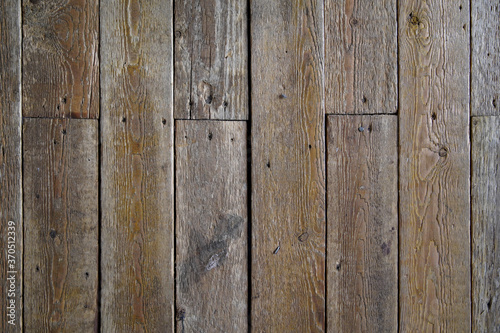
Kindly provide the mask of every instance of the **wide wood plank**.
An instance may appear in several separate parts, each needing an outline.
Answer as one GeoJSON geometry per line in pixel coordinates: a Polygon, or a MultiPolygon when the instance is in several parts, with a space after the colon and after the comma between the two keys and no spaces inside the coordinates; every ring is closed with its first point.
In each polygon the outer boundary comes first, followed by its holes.
{"type": "Polygon", "coordinates": [[[22,264],[23,231],[22,208],[21,156],[21,106],[20,102],[21,64],[20,58],[21,46],[21,7],[16,1],[0,1],[0,247],[0,333],[22,332],[22,264]]]}
{"type": "Polygon", "coordinates": [[[328,270],[328,329],[332,332],[398,332],[398,273],[397,150],[397,116],[329,116],[327,121],[328,201],[328,270]]]}
{"type": "Polygon", "coordinates": [[[101,187],[102,203],[102,300],[101,332],[171,332],[174,327],[173,314],[174,296],[173,249],[173,143],[172,79],[173,67],[172,0],[132,1],[111,0],[101,2],[101,75],[102,113],[101,117],[102,169],[101,187]]]}
{"type": "Polygon", "coordinates": [[[397,108],[397,19],[396,0],[369,1],[353,0],[325,0],[325,97],[326,113],[332,114],[395,113],[397,108]]]}
{"type": "Polygon", "coordinates": [[[252,219],[251,318],[252,330],[256,332],[320,332],[325,330],[325,148],[323,93],[323,1],[256,0],[251,2],[252,116],[251,132],[252,158],[252,219]]]}
{"type": "Polygon", "coordinates": [[[176,223],[177,319],[177,332],[246,332],[248,323],[247,312],[248,292],[247,221],[247,179],[246,122],[192,121],[176,121],[176,223]]]}
{"type": "Polygon", "coordinates": [[[24,323],[27,332],[94,332],[97,323],[98,247],[98,125],[96,120],[26,119],[23,128],[24,143],[23,148],[23,183],[25,228],[24,265],[25,270],[24,323]]]}
{"type": "Polygon", "coordinates": [[[175,0],[175,101],[174,114],[176,119],[248,119],[248,69],[247,30],[247,0],[175,0]]]}
{"type": "Polygon", "coordinates": [[[98,54],[99,38],[99,0],[73,0],[57,1],[23,0],[23,116],[28,117],[95,118],[99,117],[99,58],[98,54]]]}
{"type": "Polygon", "coordinates": [[[471,29],[472,39],[471,84],[471,111],[472,115],[500,115],[500,3],[488,0],[475,0],[471,2],[471,12],[472,24],[471,29]]]}
{"type": "Polygon", "coordinates": [[[473,236],[472,238],[473,290],[473,332],[500,332],[500,291],[498,287],[500,266],[500,139],[498,132],[500,125],[500,117],[474,117],[472,121],[472,223],[473,236]]]}
{"type": "Polygon", "coordinates": [[[435,0],[430,1],[414,0],[402,0],[399,5],[400,103],[399,123],[400,183],[400,330],[424,332],[430,331],[469,332],[471,327],[470,234],[470,155],[469,132],[469,41],[469,1],[435,0]]]}

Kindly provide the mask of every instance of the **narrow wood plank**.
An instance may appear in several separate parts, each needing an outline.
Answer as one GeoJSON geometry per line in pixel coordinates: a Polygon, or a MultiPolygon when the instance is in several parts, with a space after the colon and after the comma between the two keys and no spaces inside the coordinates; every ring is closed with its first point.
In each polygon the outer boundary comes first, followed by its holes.
{"type": "Polygon", "coordinates": [[[0,247],[0,333],[22,332],[22,254],[23,240],[21,163],[21,93],[20,88],[21,80],[21,63],[20,59],[21,43],[21,7],[16,1],[0,1],[0,247]]]}
{"type": "Polygon", "coordinates": [[[99,0],[75,0],[55,1],[23,0],[23,113],[24,117],[99,118],[99,58],[98,54],[99,38],[99,0]]]}
{"type": "Polygon", "coordinates": [[[469,1],[434,0],[430,1],[414,0],[402,0],[399,5],[400,101],[399,127],[400,197],[400,331],[430,331],[469,332],[471,327],[470,232],[470,155],[469,132],[469,40],[469,1]]]}
{"type": "Polygon", "coordinates": [[[93,332],[97,326],[98,247],[98,124],[96,120],[26,119],[23,126],[23,183],[25,227],[24,265],[25,269],[24,322],[26,331],[31,332],[93,332]]]}
{"type": "Polygon", "coordinates": [[[174,328],[173,313],[174,297],[173,246],[173,123],[172,99],[173,89],[172,75],[173,69],[172,0],[132,1],[111,0],[101,2],[101,78],[102,114],[101,118],[102,170],[101,188],[102,202],[102,308],[101,332],[171,332],[174,328]]]}
{"type": "Polygon", "coordinates": [[[328,329],[332,332],[398,332],[398,252],[397,137],[397,116],[383,116],[329,116],[327,123],[328,217],[328,329]]]}
{"type": "Polygon", "coordinates": [[[325,97],[326,113],[332,114],[393,113],[397,112],[397,19],[396,0],[371,1],[351,0],[325,0],[325,97]]]}
{"type": "Polygon", "coordinates": [[[174,115],[176,119],[248,119],[248,91],[247,8],[247,0],[175,0],[175,111],[174,115]]]}
{"type": "Polygon", "coordinates": [[[473,332],[500,332],[500,291],[498,287],[499,283],[500,263],[500,181],[500,138],[497,133],[500,126],[500,117],[473,117],[472,124],[472,203],[473,257],[473,332]]]}
{"type": "Polygon", "coordinates": [[[246,122],[176,121],[176,235],[177,305],[178,311],[177,332],[246,332],[248,324],[247,311],[248,298],[247,215],[247,177],[246,122]]]}
{"type": "Polygon", "coordinates": [[[325,330],[325,148],[323,93],[323,1],[256,0],[251,2],[252,100],[252,278],[251,326],[254,332],[320,332],[325,330]]]}
{"type": "Polygon", "coordinates": [[[472,115],[500,115],[500,26],[500,4],[489,0],[473,0],[471,10],[472,25],[471,32],[472,36],[471,89],[471,111],[472,115]]]}

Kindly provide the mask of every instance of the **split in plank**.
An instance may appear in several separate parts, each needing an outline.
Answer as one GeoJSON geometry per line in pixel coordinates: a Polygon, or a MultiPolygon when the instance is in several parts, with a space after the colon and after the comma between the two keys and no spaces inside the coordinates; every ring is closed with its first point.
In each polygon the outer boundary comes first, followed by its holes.
{"type": "Polygon", "coordinates": [[[24,265],[25,269],[24,322],[26,332],[43,331],[91,332],[95,330],[97,324],[98,248],[98,219],[98,124],[96,120],[60,119],[25,119],[23,127],[23,164],[24,204],[25,230],[24,265]]]}
{"type": "Polygon", "coordinates": [[[178,332],[185,330],[189,332],[247,332],[248,275],[247,236],[247,185],[246,122],[194,121],[176,121],[176,218],[177,320],[178,332]]]}
{"type": "Polygon", "coordinates": [[[89,118],[99,118],[99,58],[98,54],[99,38],[99,0],[91,0],[43,1],[23,0],[23,116],[28,117],[89,118]]]}
{"type": "Polygon", "coordinates": [[[247,16],[247,0],[175,0],[175,100],[174,115],[176,119],[220,119],[243,120],[248,118],[248,83],[247,16]]]}
{"type": "Polygon", "coordinates": [[[21,7],[17,1],[0,1],[0,247],[0,332],[9,333],[22,331],[22,320],[23,306],[22,302],[23,250],[22,190],[21,118],[21,62],[20,58],[21,52],[21,7]],[[7,273],[13,270],[17,273],[7,273]]]}
{"type": "Polygon", "coordinates": [[[328,326],[330,332],[398,332],[398,272],[397,153],[397,117],[390,115],[380,116],[329,116],[327,123],[328,215],[328,270],[328,326]]]}
{"type": "Polygon", "coordinates": [[[439,0],[428,1],[414,0],[403,0],[399,2],[400,88],[399,134],[400,206],[399,218],[400,246],[400,331],[432,331],[469,332],[471,327],[470,206],[470,155],[469,132],[469,12],[469,1],[439,0]]]}
{"type": "Polygon", "coordinates": [[[255,332],[321,332],[325,330],[325,148],[323,93],[323,1],[312,0],[298,1],[281,0],[277,1],[256,0],[251,2],[252,28],[251,34],[252,66],[252,122],[251,126],[252,164],[252,275],[251,326],[255,332]]]}
{"type": "Polygon", "coordinates": [[[397,21],[396,0],[369,1],[357,0],[325,0],[325,97],[326,113],[331,114],[395,113],[397,108],[397,21]]]}
{"type": "Polygon", "coordinates": [[[173,89],[172,76],[173,70],[172,0],[130,1],[111,0],[101,2],[101,106],[102,176],[101,180],[102,224],[102,301],[101,332],[165,332],[174,330],[173,207],[173,122],[172,99],[173,89]]]}
{"type": "Polygon", "coordinates": [[[500,139],[498,132],[500,125],[500,117],[472,117],[472,124],[472,225],[473,235],[472,240],[473,258],[473,332],[500,332],[500,292],[498,287],[500,267],[500,146],[500,139]]]}

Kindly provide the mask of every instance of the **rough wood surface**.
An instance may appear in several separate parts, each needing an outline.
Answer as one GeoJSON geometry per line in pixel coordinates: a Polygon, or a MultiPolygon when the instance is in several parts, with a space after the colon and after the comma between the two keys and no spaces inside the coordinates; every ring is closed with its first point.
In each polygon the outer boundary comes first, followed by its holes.
{"type": "Polygon", "coordinates": [[[344,114],[361,113],[395,113],[397,108],[397,21],[396,0],[369,1],[353,0],[325,0],[325,97],[326,113],[344,114]]]}
{"type": "Polygon", "coordinates": [[[21,106],[20,102],[21,66],[20,56],[21,46],[21,37],[20,6],[14,1],[0,1],[0,247],[0,333],[22,332],[22,263],[23,231],[22,210],[21,153],[21,106]],[[7,271],[16,271],[17,273],[11,274],[7,271]],[[16,279],[9,279],[12,275],[14,275],[16,279]]]}
{"type": "Polygon", "coordinates": [[[404,0],[399,3],[400,87],[399,140],[400,162],[400,212],[399,216],[400,236],[400,331],[430,331],[469,332],[471,327],[470,234],[470,155],[469,132],[469,1],[434,0],[430,1],[404,0]]]}
{"type": "Polygon", "coordinates": [[[98,247],[99,243],[98,236],[98,125],[96,120],[26,119],[23,126],[23,168],[25,232],[24,261],[25,274],[24,315],[24,324],[26,332],[93,332],[97,326],[98,247]]]}
{"type": "Polygon", "coordinates": [[[397,116],[329,116],[327,121],[328,201],[328,251],[328,329],[332,332],[398,332],[398,266],[397,157],[397,116]]]}
{"type": "Polygon", "coordinates": [[[473,236],[472,238],[473,288],[473,332],[500,332],[500,273],[500,147],[500,139],[498,132],[500,125],[500,117],[474,117],[472,121],[472,223],[473,236]]]}
{"type": "Polygon", "coordinates": [[[176,119],[248,119],[248,71],[247,28],[247,0],[175,0],[175,100],[174,115],[176,119]]]}
{"type": "Polygon", "coordinates": [[[489,0],[475,0],[471,2],[471,12],[472,24],[471,31],[472,37],[471,88],[471,111],[472,115],[500,115],[500,3],[489,0]]]}
{"type": "Polygon", "coordinates": [[[251,320],[252,330],[256,332],[320,332],[325,330],[325,148],[323,93],[323,1],[256,0],[251,2],[252,97],[252,123],[251,127],[252,163],[252,219],[251,320]]]}
{"type": "Polygon", "coordinates": [[[177,325],[177,332],[246,332],[248,323],[248,305],[247,208],[247,181],[246,122],[176,121],[176,209],[177,325]]]}
{"type": "Polygon", "coordinates": [[[173,243],[173,119],[172,102],[173,86],[172,79],[173,67],[172,0],[132,1],[111,0],[101,2],[101,76],[102,112],[101,116],[102,172],[101,186],[102,200],[102,278],[102,302],[101,331],[106,332],[170,332],[174,329],[173,314],[174,298],[173,243]]]}
{"type": "Polygon", "coordinates": [[[57,1],[23,0],[23,115],[26,117],[97,118],[99,113],[99,58],[98,54],[99,36],[99,0],[69,0],[57,1]]]}

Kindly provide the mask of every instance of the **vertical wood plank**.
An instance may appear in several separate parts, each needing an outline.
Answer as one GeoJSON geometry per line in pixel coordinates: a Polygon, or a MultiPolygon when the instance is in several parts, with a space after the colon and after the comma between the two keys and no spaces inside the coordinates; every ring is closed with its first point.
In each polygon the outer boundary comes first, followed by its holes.
{"type": "Polygon", "coordinates": [[[20,102],[21,66],[20,56],[21,44],[21,7],[16,1],[0,1],[0,245],[0,314],[0,331],[7,333],[22,331],[22,256],[23,238],[21,164],[21,106],[20,102]],[[14,270],[18,273],[7,273],[14,270]]]}
{"type": "Polygon", "coordinates": [[[402,0],[399,5],[400,85],[400,124],[399,128],[400,164],[400,331],[470,331],[471,326],[470,235],[470,155],[469,132],[469,52],[470,48],[469,13],[469,1],[431,0],[402,0]]]}
{"type": "Polygon", "coordinates": [[[101,130],[102,152],[102,310],[101,331],[106,332],[168,332],[173,330],[174,283],[173,270],[173,119],[172,103],[173,85],[172,79],[173,69],[172,0],[132,1],[111,0],[101,2],[101,87],[102,101],[101,130]]]}
{"type": "Polygon", "coordinates": [[[472,115],[500,115],[500,18],[500,4],[496,2],[487,0],[475,0],[471,2],[471,16],[472,20],[471,25],[472,42],[471,93],[471,111],[472,115]]]}
{"type": "Polygon", "coordinates": [[[349,0],[325,0],[325,97],[326,113],[347,114],[358,113],[395,113],[397,108],[397,19],[396,0],[371,1],[349,0]]]}
{"type": "Polygon", "coordinates": [[[247,181],[246,122],[176,121],[176,230],[177,304],[178,311],[177,332],[246,332],[248,323],[247,314],[248,289],[247,252],[247,181]]]}
{"type": "Polygon", "coordinates": [[[254,332],[320,332],[325,330],[325,148],[323,93],[323,1],[276,1],[256,0],[251,2],[252,98],[252,280],[251,325],[254,332]]]}
{"type": "Polygon", "coordinates": [[[247,36],[247,0],[175,0],[175,100],[174,115],[176,119],[223,119],[242,120],[248,118],[248,76],[247,69],[248,65],[247,36]]]}
{"type": "Polygon", "coordinates": [[[74,120],[26,119],[23,128],[23,167],[25,234],[24,260],[26,292],[24,298],[26,331],[49,332],[59,331],[78,332],[94,332],[97,324],[98,243],[98,125],[96,120],[74,120]]]}
{"type": "Polygon", "coordinates": [[[75,0],[57,1],[23,0],[23,113],[24,117],[99,118],[99,58],[98,54],[99,38],[99,0],[75,0]]]}
{"type": "Polygon", "coordinates": [[[397,151],[397,116],[384,116],[329,116],[327,121],[328,201],[328,327],[330,332],[398,332],[398,274],[397,151]]]}
{"type": "Polygon", "coordinates": [[[500,117],[474,117],[472,121],[472,205],[473,255],[473,332],[500,332],[500,292],[498,287],[500,270],[500,190],[500,139],[498,132],[500,121],[500,117]]]}

